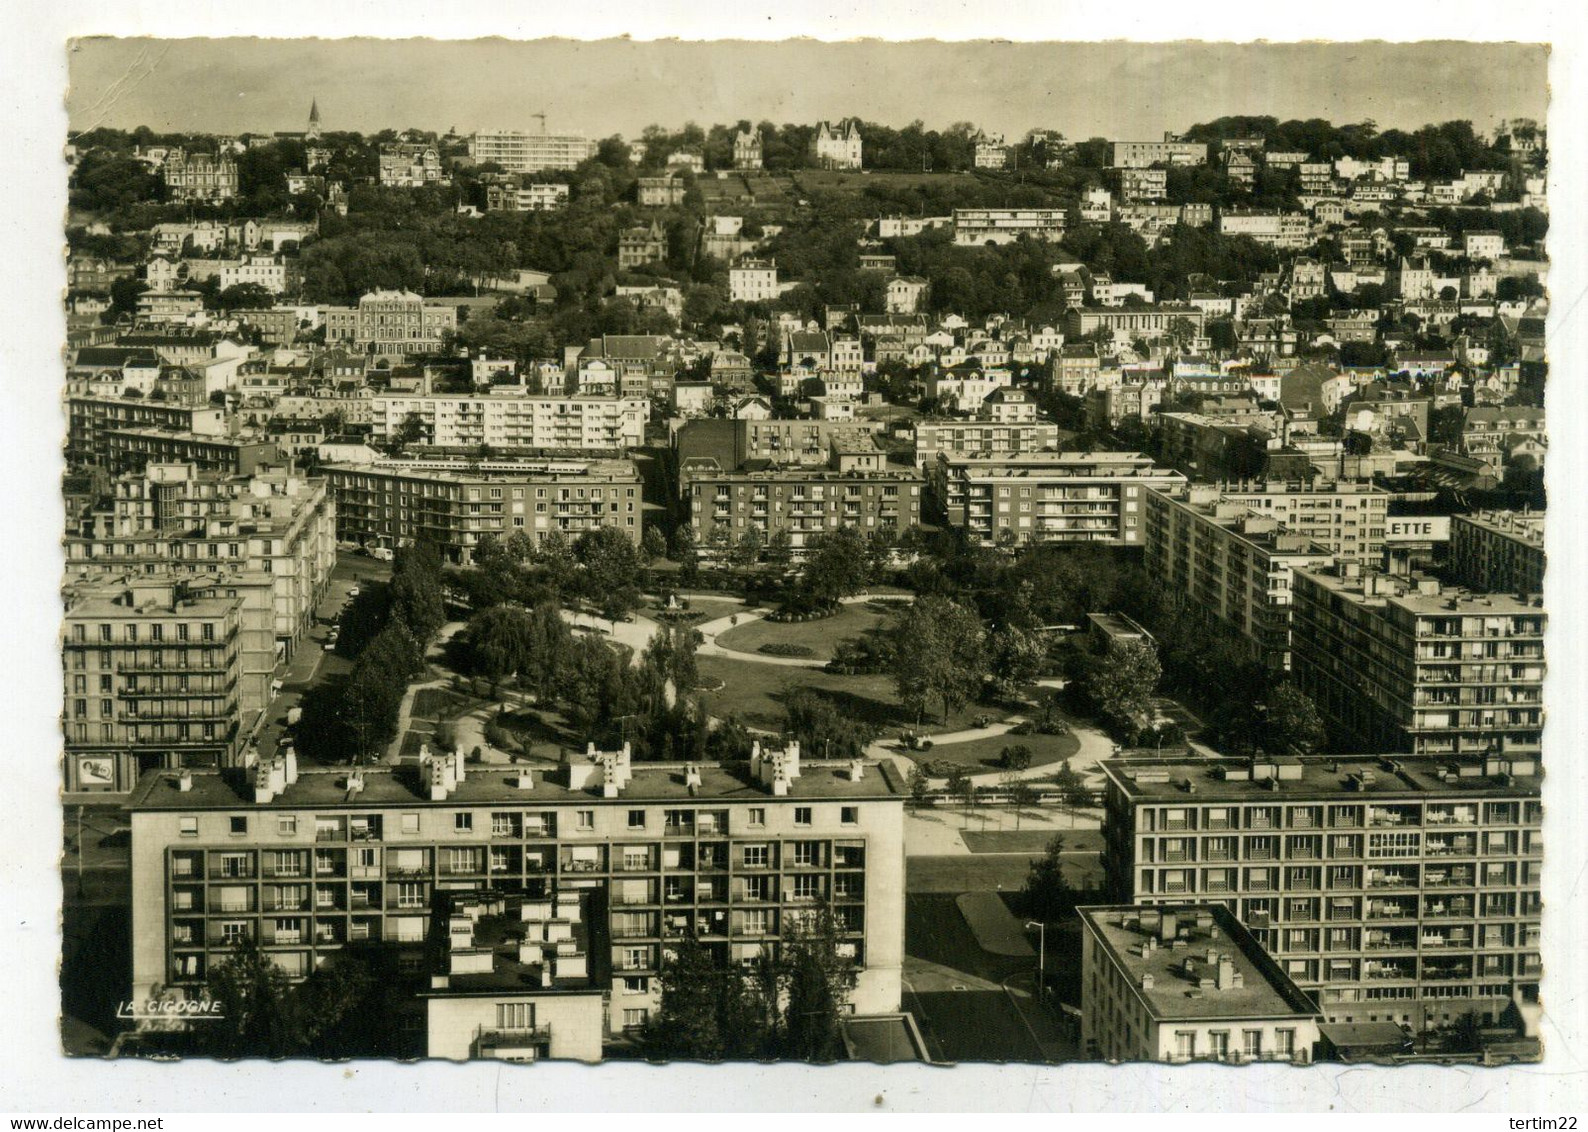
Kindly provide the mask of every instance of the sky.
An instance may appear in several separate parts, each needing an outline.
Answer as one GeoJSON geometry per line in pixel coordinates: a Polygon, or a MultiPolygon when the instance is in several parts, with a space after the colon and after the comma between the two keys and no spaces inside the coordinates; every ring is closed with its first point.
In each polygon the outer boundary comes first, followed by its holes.
{"type": "Polygon", "coordinates": [[[1041,126],[1072,137],[1150,138],[1231,113],[1329,119],[1337,124],[1372,119],[1382,129],[1469,118],[1480,131],[1512,117],[1546,117],[1548,48],[1514,43],[1209,44],[941,42],[635,42],[627,40],[131,39],[93,38],[72,43],[67,108],[73,133],[101,126],[221,133],[303,130],[311,99],[318,99],[325,130],[540,128],[540,112],[549,132],[636,137],[646,125],[770,120],[781,123],[853,116],[898,127],[920,118],[931,129],[963,120],[1012,137],[1041,126]]]}

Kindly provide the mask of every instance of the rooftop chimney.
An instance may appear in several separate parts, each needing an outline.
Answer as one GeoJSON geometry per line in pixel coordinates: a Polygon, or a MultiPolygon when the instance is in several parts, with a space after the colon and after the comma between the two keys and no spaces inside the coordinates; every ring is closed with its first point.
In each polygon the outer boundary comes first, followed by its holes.
{"type": "Polygon", "coordinates": [[[864,774],[864,762],[858,758],[850,760],[848,771],[848,779],[852,782],[857,782],[863,780],[864,774]]]}
{"type": "Polygon", "coordinates": [[[1173,941],[1176,937],[1178,922],[1176,913],[1167,911],[1162,913],[1160,921],[1159,938],[1166,943],[1173,941]]]}
{"type": "Polygon", "coordinates": [[[532,772],[525,770],[520,770],[513,780],[514,785],[521,790],[528,790],[533,788],[534,784],[534,778],[532,772]]]}
{"type": "Polygon", "coordinates": [[[295,747],[288,747],[284,754],[284,784],[288,786],[295,784],[298,778],[298,770],[295,747]]]}
{"type": "Polygon", "coordinates": [[[187,792],[191,791],[193,783],[193,776],[191,770],[182,770],[176,778],[177,789],[181,792],[187,792]]]}
{"type": "Polygon", "coordinates": [[[1217,962],[1217,971],[1216,984],[1218,990],[1226,990],[1235,986],[1235,968],[1232,957],[1227,954],[1219,954],[1217,962]]]}

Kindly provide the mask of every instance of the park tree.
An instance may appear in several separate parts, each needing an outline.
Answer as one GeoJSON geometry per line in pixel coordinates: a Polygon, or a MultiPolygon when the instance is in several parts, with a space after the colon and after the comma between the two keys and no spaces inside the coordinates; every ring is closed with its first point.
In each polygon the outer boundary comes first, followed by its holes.
{"type": "Polygon", "coordinates": [[[391,587],[391,614],[406,626],[418,642],[428,642],[445,622],[444,601],[440,575],[439,554],[432,544],[422,543],[406,549],[400,554],[395,565],[391,587]]]}
{"type": "Polygon", "coordinates": [[[1036,635],[1005,624],[989,634],[987,645],[988,663],[996,690],[1002,695],[1011,696],[1017,694],[1020,688],[1039,677],[1046,659],[1046,649],[1041,639],[1036,635]]]}
{"type": "Polygon", "coordinates": [[[667,553],[667,547],[666,540],[657,526],[648,526],[642,538],[640,552],[641,558],[645,565],[649,565],[656,560],[665,557],[667,553]]]}
{"type": "Polygon", "coordinates": [[[1279,683],[1269,694],[1264,725],[1265,748],[1272,753],[1283,753],[1293,750],[1302,754],[1309,754],[1322,747],[1326,740],[1324,724],[1312,699],[1289,680],[1279,683]]]}
{"type": "Polygon", "coordinates": [[[861,756],[876,734],[875,728],[841,709],[831,698],[808,686],[799,686],[784,697],[785,725],[786,732],[800,742],[802,750],[812,757],[856,758],[861,756]]]}
{"type": "Polygon", "coordinates": [[[582,567],[581,588],[585,597],[593,603],[608,620],[616,622],[638,606],[639,555],[632,540],[616,527],[602,527],[582,534],[574,543],[574,555],[582,567]]]}
{"type": "Polygon", "coordinates": [[[771,566],[779,570],[786,570],[791,563],[793,550],[791,534],[787,528],[781,526],[774,529],[767,539],[764,554],[765,561],[771,566]]]}
{"type": "Polygon", "coordinates": [[[812,552],[806,561],[800,584],[802,590],[814,604],[830,605],[861,590],[867,584],[870,574],[865,538],[857,528],[846,525],[817,536],[812,542],[812,552]]]}
{"type": "Polygon", "coordinates": [[[465,631],[465,640],[471,669],[477,674],[493,681],[498,681],[527,667],[533,649],[529,615],[521,608],[508,605],[499,605],[478,611],[471,619],[465,631]]]}
{"type": "Polygon", "coordinates": [[[660,1001],[656,1016],[648,1025],[643,1038],[648,1053],[655,1057],[708,1061],[718,1061],[727,1056],[735,1036],[723,1032],[723,1015],[736,1013],[727,999],[745,992],[737,972],[719,967],[706,948],[692,932],[666,947],[659,973],[660,1001]]]}
{"type": "Polygon", "coordinates": [[[681,524],[674,530],[670,543],[670,557],[680,565],[679,580],[682,585],[693,585],[698,580],[699,570],[699,559],[697,543],[693,527],[687,524],[681,524]]]}
{"type": "Polygon", "coordinates": [[[984,635],[980,619],[967,607],[944,597],[929,596],[918,599],[896,625],[892,635],[893,676],[902,703],[915,713],[918,724],[932,699],[941,702],[944,720],[970,700],[982,687],[985,665],[984,635]]]}
{"type": "Polygon", "coordinates": [[[1120,731],[1133,731],[1141,718],[1150,712],[1152,697],[1162,673],[1156,651],[1151,644],[1137,640],[1111,641],[1102,654],[1094,659],[1083,680],[1085,693],[1098,713],[1109,726],[1120,731]]]}
{"type": "Polygon", "coordinates": [[[755,566],[760,557],[764,542],[764,538],[759,528],[752,526],[747,528],[734,546],[731,555],[732,564],[737,567],[746,569],[755,566]]]}

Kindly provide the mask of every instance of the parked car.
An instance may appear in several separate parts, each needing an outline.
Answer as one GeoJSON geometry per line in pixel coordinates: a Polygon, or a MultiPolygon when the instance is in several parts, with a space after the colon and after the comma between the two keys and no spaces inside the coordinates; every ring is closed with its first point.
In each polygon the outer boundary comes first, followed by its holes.
{"type": "Polygon", "coordinates": [[[357,585],[353,585],[347,592],[347,596],[349,599],[358,597],[361,592],[361,588],[357,585]]]}

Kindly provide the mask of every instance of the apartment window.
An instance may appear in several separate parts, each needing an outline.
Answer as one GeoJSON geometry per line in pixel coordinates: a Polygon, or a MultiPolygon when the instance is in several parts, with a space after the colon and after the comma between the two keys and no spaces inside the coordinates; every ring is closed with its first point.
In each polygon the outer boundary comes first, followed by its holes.
{"type": "Polygon", "coordinates": [[[1296,1032],[1292,1029],[1277,1029],[1276,1034],[1276,1052],[1283,1057],[1292,1057],[1295,1051],[1295,1042],[1296,1032]]]}
{"type": "Polygon", "coordinates": [[[425,902],[425,884],[418,882],[400,882],[397,887],[398,891],[398,907],[408,909],[423,907],[425,902]]]}
{"type": "Polygon", "coordinates": [[[179,817],[179,835],[183,837],[197,837],[198,833],[198,822],[196,817],[187,816],[179,817]]]}
{"type": "Polygon", "coordinates": [[[841,823],[845,825],[854,825],[858,824],[858,807],[854,806],[845,806],[841,808],[841,823]]]}
{"type": "Polygon", "coordinates": [[[1176,1058],[1183,1060],[1188,1060],[1195,1057],[1196,1049],[1196,1031],[1176,1031],[1175,1035],[1176,1051],[1176,1058]]]}
{"type": "Polygon", "coordinates": [[[766,822],[766,812],[765,808],[759,807],[750,807],[747,813],[747,823],[752,826],[764,826],[766,822]]]}
{"type": "Polygon", "coordinates": [[[627,814],[627,827],[630,829],[641,829],[645,828],[646,822],[646,812],[640,808],[633,810],[629,810],[627,814]]]}
{"type": "Polygon", "coordinates": [[[765,845],[747,845],[742,847],[742,856],[743,864],[747,867],[766,867],[769,863],[769,847],[765,845]]]}
{"type": "Polygon", "coordinates": [[[637,1029],[647,1025],[649,1012],[647,1008],[624,1008],[623,1013],[623,1025],[625,1029],[637,1029]]]}
{"type": "Polygon", "coordinates": [[[420,818],[418,813],[405,813],[401,815],[401,832],[404,834],[418,834],[420,830],[420,818]]]}
{"type": "Polygon", "coordinates": [[[459,812],[454,815],[454,826],[455,832],[463,833],[472,831],[473,827],[473,815],[469,812],[459,812]]]}
{"type": "Polygon", "coordinates": [[[535,1026],[535,1004],[531,1003],[496,1003],[496,1025],[498,1030],[532,1030],[535,1026]]]}
{"type": "Polygon", "coordinates": [[[647,976],[625,976],[622,981],[624,993],[629,994],[644,994],[649,992],[650,981],[647,976]]]}
{"type": "Polygon", "coordinates": [[[594,826],[594,810],[583,809],[576,811],[576,827],[580,830],[593,830],[594,826]]]}
{"type": "MultiPolygon", "coordinates": [[[[297,819],[295,815],[278,816],[277,822],[278,836],[294,836],[297,831],[297,819]]],[[[242,832],[246,832],[246,818],[243,818],[245,828],[242,832]]]]}
{"type": "Polygon", "coordinates": [[[770,926],[770,909],[747,909],[742,912],[742,929],[744,934],[755,935],[766,935],[770,926]]]}
{"type": "Polygon", "coordinates": [[[812,824],[812,807],[804,806],[794,807],[794,824],[798,826],[808,826],[812,824]]]}
{"type": "Polygon", "coordinates": [[[1262,1030],[1244,1030],[1242,1050],[1245,1055],[1250,1058],[1255,1058],[1260,1056],[1262,1052],[1262,1030]]]}
{"type": "Polygon", "coordinates": [[[818,899],[821,894],[821,877],[815,874],[797,875],[793,879],[792,892],[795,899],[806,900],[818,899]]]}

